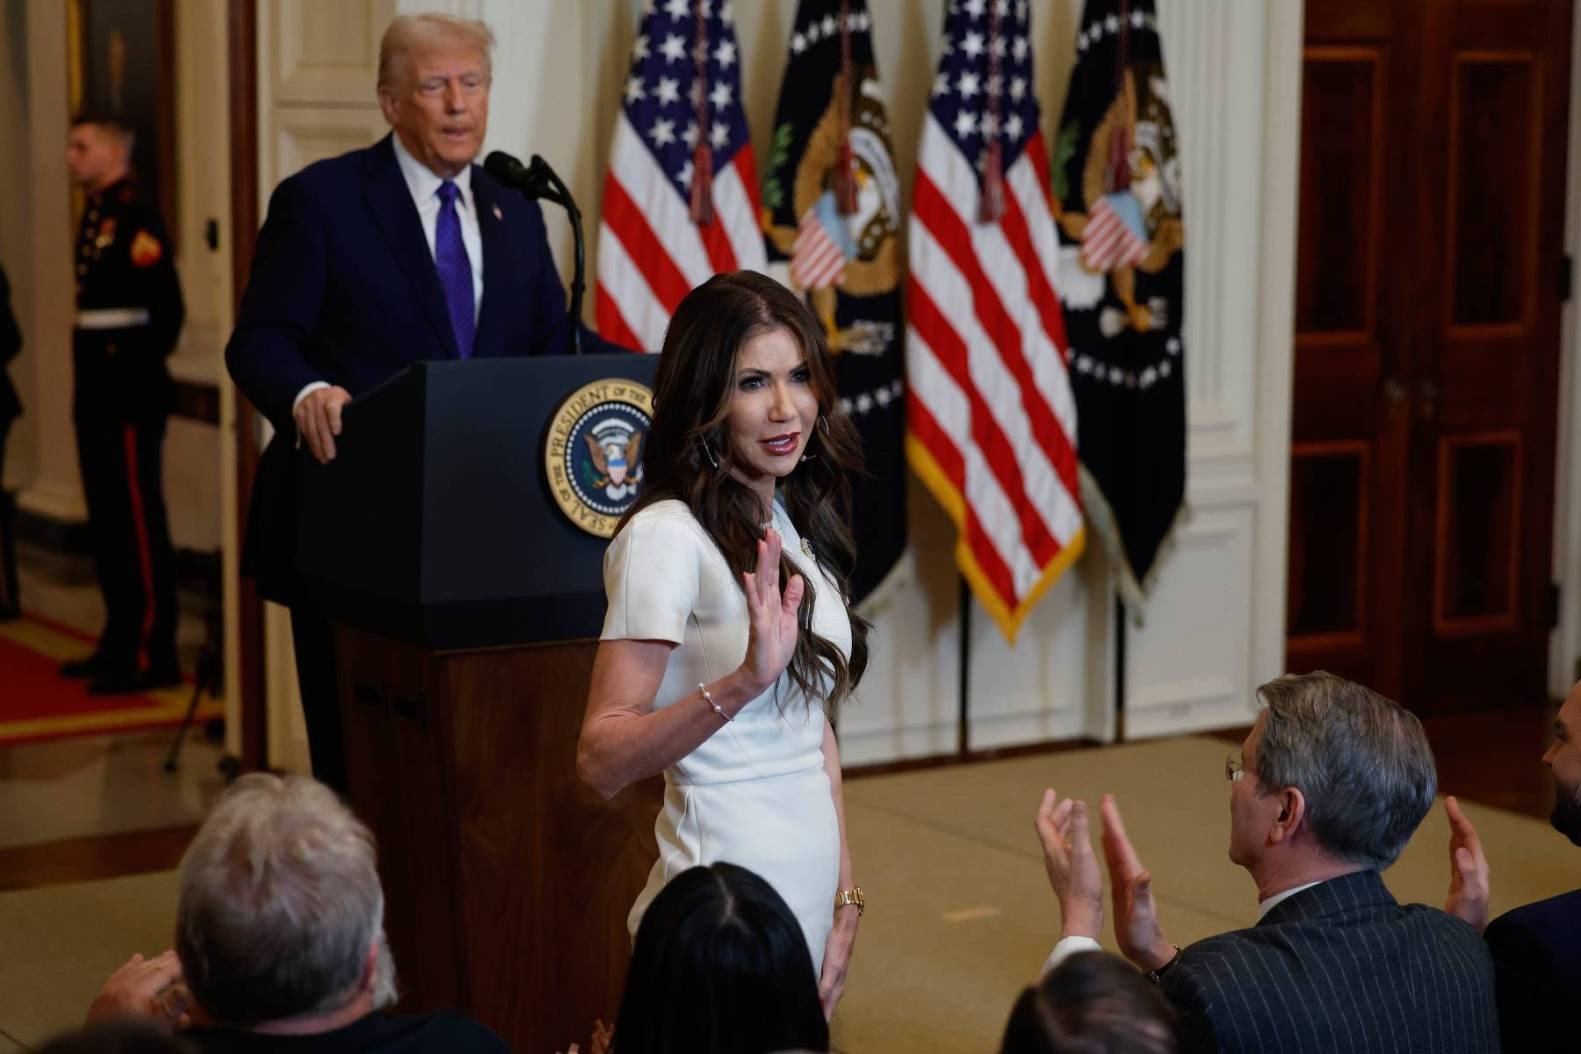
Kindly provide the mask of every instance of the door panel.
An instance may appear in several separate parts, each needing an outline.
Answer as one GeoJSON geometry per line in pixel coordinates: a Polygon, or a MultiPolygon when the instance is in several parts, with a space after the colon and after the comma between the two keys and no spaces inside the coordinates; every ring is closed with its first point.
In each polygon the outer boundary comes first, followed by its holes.
{"type": "Polygon", "coordinates": [[[1571,0],[1390,0],[1361,6],[1342,0],[1308,0],[1307,21],[1291,510],[1288,665],[1297,670],[1323,666],[1355,677],[1427,714],[1543,700],[1547,638],[1543,601],[1550,563],[1571,9],[1571,0]]]}

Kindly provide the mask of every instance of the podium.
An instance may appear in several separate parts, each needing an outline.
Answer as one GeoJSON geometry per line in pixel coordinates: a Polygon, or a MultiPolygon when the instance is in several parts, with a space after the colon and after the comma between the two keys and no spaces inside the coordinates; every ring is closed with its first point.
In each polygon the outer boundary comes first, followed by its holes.
{"type": "Polygon", "coordinates": [[[335,627],[339,696],[346,741],[350,802],[377,836],[388,932],[406,1010],[456,1007],[494,1028],[521,1054],[557,1051],[586,1039],[595,1017],[613,1020],[630,952],[625,917],[657,855],[652,824],[663,798],[663,778],[653,777],[605,803],[575,777],[575,752],[604,604],[601,569],[606,540],[581,530],[558,508],[546,479],[544,445],[555,408],[571,393],[598,381],[621,377],[652,387],[656,356],[619,354],[417,364],[346,407],[334,462],[304,470],[298,561],[304,581],[335,627]]]}

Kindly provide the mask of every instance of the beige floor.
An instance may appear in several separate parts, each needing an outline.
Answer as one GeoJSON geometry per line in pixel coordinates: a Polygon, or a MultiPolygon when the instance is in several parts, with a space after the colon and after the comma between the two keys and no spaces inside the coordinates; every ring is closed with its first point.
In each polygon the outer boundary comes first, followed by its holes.
{"type": "MultiPolygon", "coordinates": [[[[842,1051],[919,1054],[994,1050],[1005,1015],[1019,989],[1032,978],[1057,934],[1057,912],[1046,886],[1030,820],[1043,786],[1093,799],[1106,790],[1118,795],[1137,849],[1153,871],[1167,933],[1179,943],[1254,921],[1254,894],[1247,878],[1224,858],[1227,789],[1221,775],[1226,743],[1193,737],[851,781],[847,786],[847,812],[858,875],[869,897],[846,997],[836,1020],[835,1039],[842,1051]]],[[[168,942],[175,892],[174,876],[169,873],[0,895],[0,940],[9,953],[0,957],[0,1054],[37,1045],[54,1030],[73,1025],[103,977],[133,951],[156,952],[168,942]]],[[[1577,886],[1581,855],[1540,821],[1473,805],[1467,810],[1483,834],[1494,868],[1496,908],[1520,903],[1577,886]]],[[[1436,810],[1387,880],[1403,900],[1441,902],[1447,870],[1445,822],[1436,810]]]]}
{"type": "MultiPolygon", "coordinates": [[[[135,734],[92,736],[0,747],[0,848],[131,830],[160,828],[200,822],[224,783],[217,766],[224,752],[199,734],[188,737],[177,774],[165,773],[163,764],[173,733],[161,731],[135,734]]],[[[21,567],[21,590],[27,610],[92,636],[104,619],[102,596],[93,584],[65,584],[25,559],[21,567]]],[[[190,670],[203,638],[202,620],[185,611],[179,623],[178,644],[184,665],[190,670]]],[[[85,643],[72,654],[86,654],[91,645],[85,643]]],[[[65,652],[52,658],[71,658],[65,652]]]]}

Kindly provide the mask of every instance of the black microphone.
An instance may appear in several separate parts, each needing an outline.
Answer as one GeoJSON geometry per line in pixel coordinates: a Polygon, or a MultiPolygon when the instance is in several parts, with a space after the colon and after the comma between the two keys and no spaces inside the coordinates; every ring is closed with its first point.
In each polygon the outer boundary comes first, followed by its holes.
{"type": "Polygon", "coordinates": [[[532,155],[529,165],[523,165],[519,159],[502,151],[492,151],[483,163],[485,172],[503,185],[517,190],[530,200],[544,200],[559,205],[567,211],[574,236],[575,258],[569,312],[574,353],[581,354],[581,307],[585,278],[585,246],[580,211],[565,184],[540,155],[532,155]]]}

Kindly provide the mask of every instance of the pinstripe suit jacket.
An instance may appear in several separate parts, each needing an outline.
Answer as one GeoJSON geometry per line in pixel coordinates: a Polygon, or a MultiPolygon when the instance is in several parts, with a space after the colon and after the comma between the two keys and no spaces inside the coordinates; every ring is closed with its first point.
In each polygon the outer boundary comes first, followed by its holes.
{"type": "Polygon", "coordinates": [[[1399,906],[1376,871],[1364,871],[1329,880],[1278,903],[1255,927],[1226,933],[1190,945],[1161,979],[1161,988],[1179,1012],[1186,1051],[1269,1052],[1482,1052],[1499,1050],[1492,964],[1485,945],[1473,927],[1438,910],[1419,905],[1399,906]]]}

